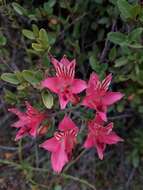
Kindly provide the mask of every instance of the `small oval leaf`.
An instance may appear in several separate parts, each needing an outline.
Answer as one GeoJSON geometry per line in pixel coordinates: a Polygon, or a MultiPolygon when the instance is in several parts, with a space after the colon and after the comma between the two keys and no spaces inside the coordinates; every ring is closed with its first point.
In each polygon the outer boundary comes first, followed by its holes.
{"type": "Polygon", "coordinates": [[[21,15],[25,15],[27,13],[26,8],[25,10],[22,6],[15,2],[13,2],[12,5],[13,9],[19,14],[21,15]]]}
{"type": "Polygon", "coordinates": [[[38,77],[37,77],[35,72],[33,71],[28,70],[24,70],[22,73],[24,79],[28,82],[33,85],[39,83],[40,81],[38,77]]]}
{"type": "Polygon", "coordinates": [[[41,44],[36,43],[32,43],[32,47],[35,51],[39,52],[43,52],[44,50],[42,46],[41,45],[41,44]]]}
{"type": "Polygon", "coordinates": [[[16,75],[17,74],[11,73],[4,73],[1,75],[1,79],[12,84],[15,84],[16,85],[20,83],[16,75]]]}
{"type": "Polygon", "coordinates": [[[34,34],[31,30],[23,29],[22,32],[23,35],[29,39],[34,40],[35,38],[34,34]]]}
{"type": "Polygon", "coordinates": [[[45,106],[49,109],[51,109],[53,105],[53,100],[54,102],[52,94],[48,93],[50,92],[44,91],[43,91],[41,95],[42,95],[42,99],[45,106]]]}
{"type": "Polygon", "coordinates": [[[6,46],[7,41],[6,37],[2,35],[0,35],[0,45],[4,46],[5,44],[6,46]]]}

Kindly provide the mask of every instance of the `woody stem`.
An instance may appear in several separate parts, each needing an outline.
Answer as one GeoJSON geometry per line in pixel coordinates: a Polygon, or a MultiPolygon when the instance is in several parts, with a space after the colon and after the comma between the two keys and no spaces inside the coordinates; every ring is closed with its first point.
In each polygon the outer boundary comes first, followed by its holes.
{"type": "Polygon", "coordinates": [[[94,190],[97,190],[96,187],[87,181],[83,179],[76,177],[63,173],[62,172],[61,176],[67,179],[71,179],[85,185],[89,187],[94,190]]]}
{"type": "Polygon", "coordinates": [[[68,170],[71,166],[77,162],[86,151],[86,149],[82,150],[84,151],[80,151],[82,152],[74,159],[64,168],[64,172],[68,170]]]}
{"type": "MultiPolygon", "coordinates": [[[[80,179],[77,177],[72,176],[68,174],[63,173],[59,175],[59,176],[63,177],[67,179],[72,179],[70,180],[76,181],[87,186],[93,190],[97,190],[96,187],[84,179],[81,179],[80,177],[80,179]]],[[[6,160],[4,160],[0,159],[0,164],[10,165],[10,166],[18,168],[16,169],[21,169],[19,170],[24,169],[21,167],[24,167],[20,164],[18,164],[12,161],[6,160]]],[[[47,169],[37,167],[36,168],[31,166],[28,166],[28,169],[32,171],[33,171],[45,172],[43,173],[51,172],[47,169]]],[[[52,173],[54,174],[52,175],[57,175],[57,174],[52,173]]]]}
{"type": "Polygon", "coordinates": [[[19,145],[18,148],[19,161],[22,162],[23,159],[22,156],[23,158],[22,153],[22,140],[21,138],[18,144],[19,145]]]}
{"type": "Polygon", "coordinates": [[[35,155],[36,161],[35,159],[36,165],[36,167],[39,167],[39,155],[38,150],[37,139],[35,138],[34,142],[35,140],[35,155]]]}

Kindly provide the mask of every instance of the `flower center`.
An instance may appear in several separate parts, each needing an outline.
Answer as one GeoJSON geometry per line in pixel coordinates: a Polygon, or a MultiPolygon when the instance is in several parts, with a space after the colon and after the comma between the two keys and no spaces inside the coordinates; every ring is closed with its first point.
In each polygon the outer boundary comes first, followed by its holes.
{"type": "Polygon", "coordinates": [[[76,137],[77,135],[77,133],[75,129],[69,129],[71,130],[63,131],[55,132],[54,137],[55,135],[55,138],[59,141],[63,140],[65,137],[76,137]]]}

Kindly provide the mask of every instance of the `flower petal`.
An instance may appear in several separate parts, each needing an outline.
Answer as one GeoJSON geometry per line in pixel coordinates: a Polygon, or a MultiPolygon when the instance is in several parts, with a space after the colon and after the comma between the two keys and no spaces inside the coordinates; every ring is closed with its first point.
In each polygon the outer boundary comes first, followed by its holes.
{"type": "Polygon", "coordinates": [[[103,160],[104,155],[104,151],[106,147],[107,146],[103,143],[96,142],[98,143],[95,144],[97,151],[97,153],[99,157],[99,159],[103,160]]]}
{"type": "Polygon", "coordinates": [[[85,96],[81,103],[81,105],[88,107],[95,110],[96,108],[95,102],[94,104],[92,101],[93,96],[85,96]]]}
{"type": "Polygon", "coordinates": [[[119,142],[125,141],[123,139],[118,136],[115,132],[113,132],[108,135],[102,136],[102,137],[101,141],[105,143],[106,144],[117,144],[119,142]]]}
{"type": "Polygon", "coordinates": [[[42,82],[42,87],[45,87],[49,89],[55,93],[58,93],[61,85],[59,84],[61,84],[58,78],[56,77],[50,77],[48,78],[43,81],[42,82]]]}
{"type": "Polygon", "coordinates": [[[101,86],[101,90],[104,90],[106,92],[108,89],[112,79],[112,74],[110,74],[102,81],[101,86]]]}
{"type": "Polygon", "coordinates": [[[109,134],[110,134],[113,128],[113,122],[110,123],[105,127],[108,135],[109,134]]]}
{"type": "Polygon", "coordinates": [[[37,129],[39,125],[40,124],[36,122],[35,124],[35,122],[31,122],[29,125],[30,130],[29,131],[29,135],[33,136],[31,137],[36,137],[37,133],[37,129]]]}
{"type": "Polygon", "coordinates": [[[19,118],[25,116],[25,113],[20,112],[17,108],[9,108],[8,111],[13,113],[17,115],[19,118]]]}
{"type": "Polygon", "coordinates": [[[23,127],[28,124],[27,118],[26,117],[24,118],[19,120],[11,125],[12,127],[19,128],[23,127]]]}
{"type": "Polygon", "coordinates": [[[16,135],[15,140],[15,141],[19,140],[28,134],[27,132],[27,128],[26,127],[22,127],[21,130],[20,128],[16,135]]]}
{"type": "Polygon", "coordinates": [[[70,61],[68,60],[66,55],[64,55],[60,61],[60,64],[64,64],[62,65],[67,66],[70,64],[70,61]]]}
{"type": "Polygon", "coordinates": [[[72,129],[76,129],[77,128],[78,129],[75,124],[68,116],[64,116],[63,120],[61,121],[58,128],[60,129],[58,130],[64,131],[72,129]]]}
{"type": "Polygon", "coordinates": [[[87,85],[85,81],[78,79],[73,79],[73,80],[72,84],[70,88],[72,93],[75,94],[77,94],[81,92],[88,87],[87,86],[87,85]]]}
{"type": "Polygon", "coordinates": [[[93,147],[95,143],[94,142],[94,136],[89,133],[86,140],[85,141],[84,145],[82,145],[86,148],[90,148],[93,147]]]}
{"type": "Polygon", "coordinates": [[[62,142],[59,146],[59,147],[56,152],[53,152],[51,156],[51,160],[53,169],[55,172],[59,173],[61,172],[64,165],[68,162],[68,158],[66,152],[65,153],[65,148],[62,142]]]}
{"type": "Polygon", "coordinates": [[[95,119],[95,123],[100,124],[98,125],[103,125],[104,123],[104,121],[101,117],[97,111],[94,121],[95,119]]]}
{"type": "Polygon", "coordinates": [[[100,117],[103,121],[107,122],[107,117],[106,112],[104,112],[98,111],[98,113],[100,117]]]}
{"type": "Polygon", "coordinates": [[[41,147],[51,152],[56,152],[59,147],[59,141],[54,137],[51,138],[47,140],[43,143],[39,145],[41,147]]]}
{"type": "Polygon", "coordinates": [[[61,109],[65,109],[65,108],[69,101],[66,96],[65,97],[62,93],[60,96],[59,94],[59,100],[61,109]]]}
{"type": "Polygon", "coordinates": [[[107,92],[104,97],[103,96],[102,103],[105,105],[111,105],[117,101],[119,101],[124,95],[122,93],[118,92],[107,92]]]}
{"type": "Polygon", "coordinates": [[[34,115],[39,114],[38,110],[30,105],[29,102],[26,101],[25,103],[26,107],[27,111],[26,109],[26,114],[29,115],[34,115]]]}
{"type": "Polygon", "coordinates": [[[99,77],[94,71],[90,76],[90,78],[88,82],[88,86],[86,90],[86,94],[89,95],[93,93],[91,92],[94,92],[97,87],[97,85],[101,82],[99,81],[99,77]]]}

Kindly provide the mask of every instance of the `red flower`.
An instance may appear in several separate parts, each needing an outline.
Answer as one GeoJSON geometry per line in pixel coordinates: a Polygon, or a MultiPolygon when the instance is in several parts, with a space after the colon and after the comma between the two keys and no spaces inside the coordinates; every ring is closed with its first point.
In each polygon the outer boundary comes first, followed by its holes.
{"type": "Polygon", "coordinates": [[[119,142],[119,141],[123,141],[123,139],[119,137],[116,133],[112,131],[113,127],[113,123],[109,123],[108,125],[104,127],[103,124],[103,123],[100,119],[100,117],[96,116],[96,118],[90,121],[88,125],[89,132],[86,140],[84,144],[84,147],[87,148],[96,147],[98,155],[101,160],[103,159],[104,153],[106,146],[106,144],[115,144],[119,142]]]}
{"type": "Polygon", "coordinates": [[[86,106],[92,109],[95,109],[99,115],[102,119],[103,121],[107,121],[107,115],[106,117],[107,107],[111,105],[122,98],[123,96],[123,94],[119,92],[113,92],[107,91],[111,81],[112,77],[112,76],[110,73],[101,83],[98,76],[96,73],[92,73],[90,77],[86,91],[86,96],[83,100],[82,105],[86,106]]]}
{"type": "Polygon", "coordinates": [[[59,131],[57,132],[55,132],[54,137],[51,138],[47,140],[42,144],[39,146],[51,152],[52,153],[51,157],[51,161],[52,165],[54,171],[60,173],[64,165],[68,162],[71,156],[72,150],[76,142],[76,138],[78,131],[78,129],[74,123],[69,117],[65,116],[64,118],[59,125],[59,131]]]}
{"type": "Polygon", "coordinates": [[[21,112],[16,108],[11,108],[7,110],[15,114],[19,117],[19,120],[13,124],[12,123],[12,127],[18,128],[20,130],[17,133],[15,140],[18,140],[22,138],[23,136],[28,135],[33,136],[31,137],[36,137],[37,133],[37,130],[40,124],[44,119],[45,118],[45,114],[41,113],[30,105],[28,102],[25,102],[26,106],[27,109],[25,113],[21,112]]]}
{"type": "Polygon", "coordinates": [[[74,79],[75,71],[75,67],[76,63],[74,59],[70,62],[66,57],[67,56],[63,56],[59,63],[59,61],[52,57],[51,60],[51,61],[55,68],[56,72],[56,77],[49,77],[42,82],[42,86],[48,88],[55,93],[58,94],[60,103],[61,109],[64,109],[69,101],[75,104],[75,102],[76,104],[79,100],[76,94],[77,94],[83,91],[86,87],[86,82],[82,80],[78,79],[74,79]]]}

